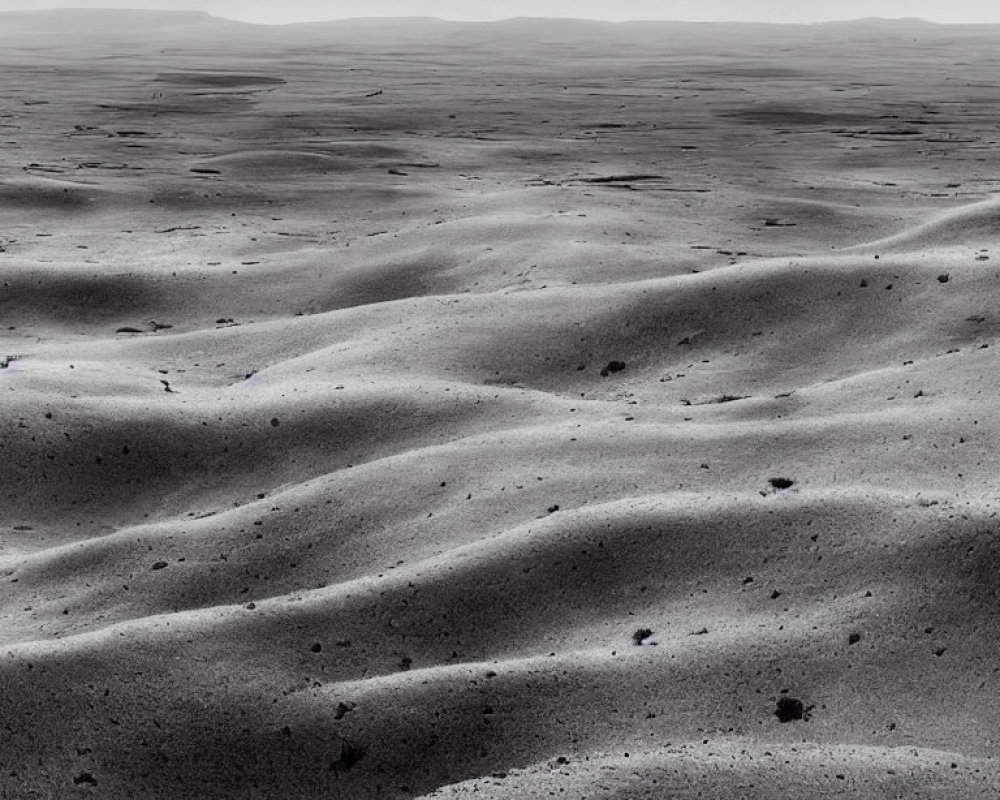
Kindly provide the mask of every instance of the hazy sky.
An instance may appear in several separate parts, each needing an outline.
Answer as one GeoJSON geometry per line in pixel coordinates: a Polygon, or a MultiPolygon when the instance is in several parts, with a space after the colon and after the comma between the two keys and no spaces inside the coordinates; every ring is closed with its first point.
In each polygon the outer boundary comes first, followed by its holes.
{"type": "Polygon", "coordinates": [[[996,0],[325,0],[55,0],[0,0],[0,11],[32,10],[65,7],[200,9],[219,16],[248,21],[273,23],[336,19],[360,16],[436,16],[448,19],[497,19],[518,16],[578,17],[613,20],[632,19],[747,20],[783,22],[806,22],[874,16],[890,17],[913,16],[941,22],[1000,22],[1000,2],[996,0]]]}

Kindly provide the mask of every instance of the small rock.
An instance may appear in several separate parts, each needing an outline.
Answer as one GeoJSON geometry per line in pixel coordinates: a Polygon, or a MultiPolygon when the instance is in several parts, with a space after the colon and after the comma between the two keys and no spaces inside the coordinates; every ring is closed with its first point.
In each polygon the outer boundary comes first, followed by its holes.
{"type": "Polygon", "coordinates": [[[633,633],[632,638],[634,645],[640,646],[653,635],[653,631],[648,628],[640,628],[633,633]]]}
{"type": "Polygon", "coordinates": [[[362,746],[353,743],[343,739],[340,744],[340,752],[338,757],[331,763],[330,767],[331,771],[346,771],[352,768],[365,756],[366,752],[362,746]]]}
{"type": "Polygon", "coordinates": [[[778,699],[775,714],[778,718],[779,722],[786,723],[803,719],[805,714],[805,710],[803,702],[799,699],[785,696],[778,699]]]}

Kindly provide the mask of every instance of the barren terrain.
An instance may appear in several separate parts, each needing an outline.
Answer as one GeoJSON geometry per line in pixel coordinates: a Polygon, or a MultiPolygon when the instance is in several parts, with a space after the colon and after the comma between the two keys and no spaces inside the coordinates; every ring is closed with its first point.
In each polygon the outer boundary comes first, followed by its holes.
{"type": "Polygon", "coordinates": [[[1000,29],[871,22],[800,27],[513,22],[472,25],[419,20],[264,28],[191,15],[65,13],[0,16],[0,740],[0,798],[109,798],[993,798],[1000,796],[1000,544],[998,540],[1000,289],[1000,29]]]}

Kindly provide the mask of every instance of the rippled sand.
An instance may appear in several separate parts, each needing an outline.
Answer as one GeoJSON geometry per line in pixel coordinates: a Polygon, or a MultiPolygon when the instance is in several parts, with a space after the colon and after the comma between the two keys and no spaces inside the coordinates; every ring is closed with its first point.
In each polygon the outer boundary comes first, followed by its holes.
{"type": "Polygon", "coordinates": [[[996,798],[1000,793],[1000,588],[997,525],[1000,226],[996,30],[874,23],[793,28],[524,23],[453,25],[423,21],[259,29],[192,15],[60,15],[1,17],[0,160],[0,486],[0,798],[208,798],[579,798],[996,798]]]}

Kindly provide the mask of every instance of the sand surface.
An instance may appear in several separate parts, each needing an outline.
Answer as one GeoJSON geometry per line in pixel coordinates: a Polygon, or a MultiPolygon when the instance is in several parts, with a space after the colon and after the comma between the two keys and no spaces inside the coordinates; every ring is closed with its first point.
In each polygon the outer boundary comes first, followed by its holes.
{"type": "Polygon", "coordinates": [[[1000,30],[902,22],[787,28],[679,25],[365,23],[266,29],[188,15],[6,15],[0,28],[0,703],[0,798],[27,798],[993,798],[1000,796],[1000,543],[998,537],[1000,290],[1000,30]]]}

